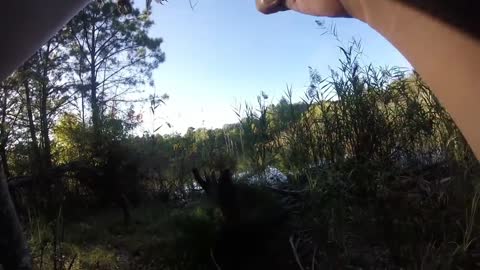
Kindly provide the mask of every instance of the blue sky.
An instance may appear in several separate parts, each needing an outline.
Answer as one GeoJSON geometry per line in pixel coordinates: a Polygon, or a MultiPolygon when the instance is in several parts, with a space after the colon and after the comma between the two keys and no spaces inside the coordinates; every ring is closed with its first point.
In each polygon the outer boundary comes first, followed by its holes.
{"type": "MultiPolygon", "coordinates": [[[[189,126],[215,128],[238,120],[232,109],[237,104],[247,102],[253,103],[260,91],[266,92],[274,102],[280,98],[288,85],[293,87],[295,97],[302,96],[308,84],[308,66],[315,67],[323,76],[328,75],[328,67],[337,67],[340,54],[338,46],[342,44],[329,34],[321,35],[325,31],[314,23],[317,18],[292,12],[285,12],[267,16],[256,12],[254,0],[231,0],[227,1],[209,0],[200,0],[193,11],[187,0],[173,0],[163,5],[153,4],[153,17],[155,24],[151,30],[151,35],[164,38],[163,50],[166,54],[166,60],[154,73],[155,89],[156,93],[168,93],[171,99],[155,113],[157,118],[153,124],[152,116],[145,106],[143,128],[147,130],[159,125],[166,120],[173,124],[172,129],[165,126],[158,132],[163,133],[179,132],[184,133],[189,126]]],[[[324,19],[326,26],[335,23],[340,38],[345,44],[353,38],[361,40],[363,47],[363,54],[362,62],[383,66],[410,66],[403,56],[382,37],[363,23],[352,19],[324,19]]]]}

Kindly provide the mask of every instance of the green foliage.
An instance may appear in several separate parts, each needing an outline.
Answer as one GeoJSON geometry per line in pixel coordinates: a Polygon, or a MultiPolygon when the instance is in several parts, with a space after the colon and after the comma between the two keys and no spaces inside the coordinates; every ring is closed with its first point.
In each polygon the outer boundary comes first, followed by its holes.
{"type": "Polygon", "coordinates": [[[72,114],[65,114],[60,119],[53,129],[53,135],[54,139],[53,152],[54,157],[59,164],[64,164],[78,160],[84,160],[90,157],[92,152],[91,146],[92,136],[87,127],[83,126],[78,117],[72,114]]]}
{"type": "Polygon", "coordinates": [[[210,208],[200,206],[184,209],[167,208],[163,205],[152,204],[133,211],[137,224],[133,227],[123,227],[117,212],[104,212],[97,216],[92,216],[81,222],[61,226],[60,232],[64,234],[64,238],[56,238],[50,229],[51,224],[36,218],[29,230],[31,234],[30,241],[38,269],[53,269],[53,258],[57,258],[60,266],[55,269],[67,269],[71,265],[71,269],[110,269],[115,268],[124,269],[211,269],[210,251],[214,245],[216,231],[218,222],[210,208]],[[54,246],[58,248],[54,257],[54,246]]]}
{"type": "Polygon", "coordinates": [[[215,221],[207,209],[199,208],[194,208],[191,213],[179,212],[173,212],[171,217],[174,228],[172,228],[173,236],[170,241],[164,243],[165,247],[160,253],[161,257],[159,264],[157,265],[158,269],[166,268],[169,269],[212,269],[211,253],[214,247],[216,227],[215,221]]]}
{"type": "MultiPolygon", "coordinates": [[[[70,76],[76,83],[75,92],[81,95],[75,100],[80,103],[81,120],[85,123],[87,109],[85,103],[89,101],[92,125],[95,134],[100,135],[103,131],[101,126],[112,119],[117,119],[119,114],[125,109],[121,104],[126,102],[125,97],[130,92],[139,92],[134,88],[147,84],[153,87],[152,73],[165,58],[164,54],[160,48],[162,38],[153,38],[149,36],[149,30],[153,24],[149,11],[140,12],[140,10],[132,8],[126,13],[122,13],[114,1],[95,1],[90,4],[68,23],[66,30],[69,34],[70,42],[66,44],[66,49],[69,53],[71,72],[70,76]]],[[[131,118],[129,109],[126,114],[127,118],[131,118]]]]}
{"type": "Polygon", "coordinates": [[[272,163],[276,153],[275,149],[276,145],[274,144],[271,124],[272,122],[269,116],[269,107],[267,104],[268,96],[263,91],[257,98],[258,106],[257,108],[247,105],[245,107],[245,112],[242,112],[240,107],[236,112],[237,115],[240,119],[241,127],[242,141],[247,143],[242,144],[242,149],[247,162],[247,166],[257,172],[262,172],[272,163]]]}

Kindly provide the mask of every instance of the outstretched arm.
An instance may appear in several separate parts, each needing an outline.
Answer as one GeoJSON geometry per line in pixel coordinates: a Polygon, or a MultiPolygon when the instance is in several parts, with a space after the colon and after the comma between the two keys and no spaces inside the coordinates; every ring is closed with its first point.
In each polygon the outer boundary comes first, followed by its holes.
{"type": "Polygon", "coordinates": [[[397,1],[389,0],[257,0],[257,8],[262,12],[267,14],[289,9],[317,16],[352,16],[368,24],[380,33],[401,51],[429,85],[434,93],[450,114],[470,145],[477,158],[480,159],[480,82],[477,77],[480,69],[480,41],[468,34],[423,12],[397,1]]]}

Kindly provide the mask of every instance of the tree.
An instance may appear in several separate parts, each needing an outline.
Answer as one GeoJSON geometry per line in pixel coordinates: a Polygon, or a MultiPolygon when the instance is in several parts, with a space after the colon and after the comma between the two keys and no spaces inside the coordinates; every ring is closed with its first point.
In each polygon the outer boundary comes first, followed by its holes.
{"type": "Polygon", "coordinates": [[[10,177],[11,175],[7,160],[7,148],[11,143],[12,136],[14,133],[17,122],[19,115],[23,107],[23,103],[19,102],[20,98],[18,92],[16,88],[18,81],[13,77],[15,76],[10,76],[0,83],[0,144],[0,155],[2,162],[3,167],[6,177],[10,177]]]}
{"type": "Polygon", "coordinates": [[[70,98],[66,95],[69,84],[64,75],[66,68],[64,63],[67,55],[62,44],[66,41],[63,38],[63,32],[60,32],[37,51],[12,77],[14,80],[14,86],[19,92],[19,99],[22,109],[20,112],[20,124],[23,124],[24,130],[28,132],[29,137],[18,137],[21,141],[29,143],[30,152],[29,159],[31,176],[37,188],[34,189],[39,196],[30,196],[30,198],[37,198],[37,205],[43,205],[47,209],[54,209],[52,191],[51,193],[55,178],[48,174],[52,167],[51,142],[49,133],[54,119],[57,114],[70,98]],[[47,194],[47,196],[43,196],[39,194],[47,194]]]}
{"type": "Polygon", "coordinates": [[[85,124],[85,100],[90,102],[91,120],[95,134],[101,134],[101,124],[106,111],[110,107],[113,114],[118,108],[118,103],[124,101],[123,97],[137,86],[148,83],[152,85],[151,76],[153,70],[166,58],[160,48],[163,39],[148,37],[148,31],[153,23],[150,19],[149,11],[141,12],[137,9],[133,9],[127,14],[122,14],[116,3],[109,1],[95,1],[88,6],[69,23],[67,28],[73,41],[69,46],[70,56],[69,61],[73,70],[72,75],[81,94],[80,101],[82,119],[85,124]]]}
{"type": "Polygon", "coordinates": [[[10,195],[8,185],[2,167],[0,163],[0,231],[2,232],[2,236],[0,240],[0,266],[4,269],[20,269],[25,270],[32,269],[32,259],[18,217],[10,195]]]}
{"type": "Polygon", "coordinates": [[[65,43],[69,42],[65,35],[65,31],[62,30],[37,51],[31,60],[32,64],[31,68],[35,82],[35,86],[37,98],[36,108],[38,108],[39,122],[41,157],[43,165],[47,169],[51,168],[52,164],[51,149],[51,142],[49,133],[53,120],[70,99],[68,92],[70,87],[70,83],[64,74],[69,68],[64,64],[68,56],[65,50],[65,43]]]}

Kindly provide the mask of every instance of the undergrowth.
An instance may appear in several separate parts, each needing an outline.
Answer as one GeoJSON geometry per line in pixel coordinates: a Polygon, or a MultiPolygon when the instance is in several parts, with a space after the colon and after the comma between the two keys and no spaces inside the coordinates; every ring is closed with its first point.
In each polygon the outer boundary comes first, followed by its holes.
{"type": "Polygon", "coordinates": [[[239,123],[217,130],[190,130],[183,136],[147,137],[130,139],[131,146],[145,155],[159,156],[154,175],[144,187],[155,186],[159,188],[143,192],[168,194],[162,203],[147,203],[133,210],[131,224],[121,223],[121,212],[105,208],[88,217],[71,218],[76,209],[68,208],[69,217],[64,220],[62,210],[54,220],[46,221],[39,215],[31,214],[28,222],[28,233],[37,269],[222,269],[222,259],[215,250],[221,243],[235,251],[227,257],[237,263],[237,268],[248,259],[250,269],[474,269],[480,267],[479,221],[478,208],[480,197],[480,167],[458,128],[418,74],[396,68],[384,69],[360,65],[358,59],[360,48],[355,43],[349,49],[342,49],[343,55],[339,70],[332,70],[330,76],[323,78],[314,70],[310,70],[311,83],[301,103],[294,102],[291,89],[277,105],[268,104],[269,97],[264,93],[258,97],[258,107],[237,108],[239,123]],[[228,234],[223,218],[214,204],[205,204],[189,172],[194,167],[218,170],[227,167],[237,172],[257,175],[257,183],[237,182],[238,203],[250,213],[249,227],[236,224],[228,234]],[[288,214],[272,223],[265,220],[273,239],[258,241],[253,221],[261,221],[280,208],[288,214]],[[288,174],[288,181],[273,187],[260,180],[271,165],[288,174]],[[276,260],[269,253],[279,247],[276,260]]]}

